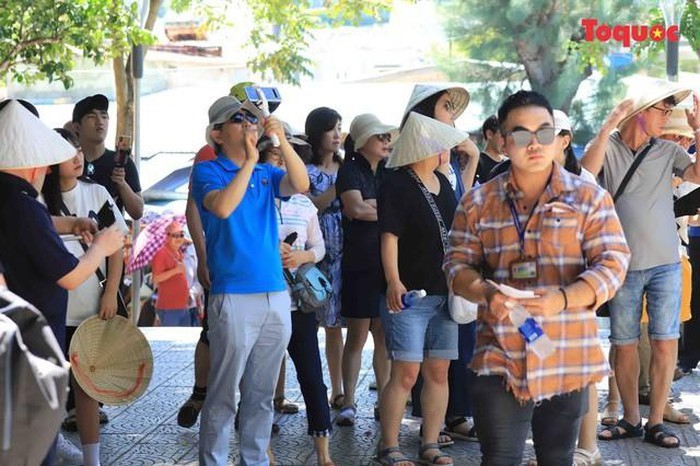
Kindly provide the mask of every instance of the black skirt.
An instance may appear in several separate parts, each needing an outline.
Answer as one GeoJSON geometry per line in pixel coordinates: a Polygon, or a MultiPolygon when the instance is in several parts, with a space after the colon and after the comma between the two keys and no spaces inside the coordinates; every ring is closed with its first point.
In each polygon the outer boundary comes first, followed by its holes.
{"type": "Polygon", "coordinates": [[[342,280],[341,301],[341,316],[345,318],[374,318],[379,317],[379,304],[380,296],[384,291],[384,285],[383,272],[381,268],[360,269],[360,270],[343,268],[341,271],[342,280]]]}

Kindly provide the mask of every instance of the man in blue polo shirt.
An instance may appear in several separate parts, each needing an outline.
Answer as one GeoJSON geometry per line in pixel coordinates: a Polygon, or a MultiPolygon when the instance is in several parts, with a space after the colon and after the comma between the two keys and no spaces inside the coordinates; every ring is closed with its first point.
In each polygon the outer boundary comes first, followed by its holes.
{"type": "Polygon", "coordinates": [[[225,96],[215,101],[209,109],[209,122],[205,134],[207,141],[218,152],[215,160],[195,165],[192,176],[192,192],[200,214],[205,235],[211,290],[208,310],[211,363],[207,395],[202,411],[199,447],[200,465],[207,466],[227,464],[230,429],[236,413],[235,393],[237,386],[241,389],[240,420],[240,465],[245,466],[264,466],[270,464],[266,451],[269,442],[273,416],[272,403],[279,367],[291,334],[290,300],[282,273],[274,199],[308,190],[309,182],[305,166],[286,139],[281,122],[271,116],[264,123],[265,134],[278,136],[287,172],[266,164],[257,164],[259,156],[256,145],[262,121],[255,106],[241,103],[233,97],[225,96]]]}

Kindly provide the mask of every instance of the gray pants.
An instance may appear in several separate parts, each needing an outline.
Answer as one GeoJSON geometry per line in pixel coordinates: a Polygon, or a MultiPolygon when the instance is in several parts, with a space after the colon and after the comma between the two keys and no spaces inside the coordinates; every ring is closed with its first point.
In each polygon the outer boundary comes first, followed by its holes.
{"type": "Polygon", "coordinates": [[[266,451],[269,444],[273,415],[272,402],[281,362],[291,335],[290,297],[286,291],[262,294],[226,294],[212,295],[209,302],[208,311],[211,364],[206,398],[202,410],[199,441],[199,461],[202,466],[226,466],[228,458],[231,429],[236,411],[236,389],[240,386],[241,393],[240,418],[240,466],[268,466],[269,462],[266,451]]]}

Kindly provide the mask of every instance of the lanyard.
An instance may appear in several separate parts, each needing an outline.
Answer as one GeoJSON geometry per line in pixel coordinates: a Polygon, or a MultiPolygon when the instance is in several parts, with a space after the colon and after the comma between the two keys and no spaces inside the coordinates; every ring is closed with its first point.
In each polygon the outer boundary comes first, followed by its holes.
{"type": "Polygon", "coordinates": [[[525,234],[527,226],[533,215],[536,208],[538,204],[536,202],[535,204],[530,212],[526,221],[524,225],[521,223],[517,209],[512,199],[509,197],[508,202],[509,206],[518,235],[520,244],[521,257],[524,257],[525,245],[525,234]]]}

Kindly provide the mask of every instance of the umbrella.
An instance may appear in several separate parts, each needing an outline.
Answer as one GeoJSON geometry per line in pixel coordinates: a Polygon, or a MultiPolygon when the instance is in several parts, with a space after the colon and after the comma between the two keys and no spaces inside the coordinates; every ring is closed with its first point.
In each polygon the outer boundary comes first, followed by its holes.
{"type": "Polygon", "coordinates": [[[185,216],[181,215],[166,214],[154,219],[143,228],[135,241],[131,254],[127,268],[127,273],[130,273],[149,264],[158,250],[162,248],[166,241],[166,229],[172,222],[176,221],[183,225],[186,223],[185,216]]]}

